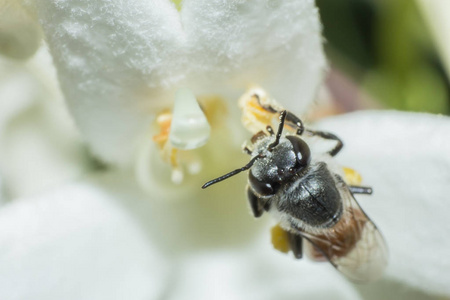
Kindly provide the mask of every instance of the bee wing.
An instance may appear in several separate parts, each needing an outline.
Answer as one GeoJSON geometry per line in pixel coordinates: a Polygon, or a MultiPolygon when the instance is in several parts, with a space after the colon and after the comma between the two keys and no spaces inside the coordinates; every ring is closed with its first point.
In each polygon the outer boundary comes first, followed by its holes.
{"type": "Polygon", "coordinates": [[[387,247],[383,237],[375,225],[363,211],[345,184],[340,187],[341,196],[343,199],[343,213],[339,222],[334,226],[328,230],[318,233],[310,233],[300,230],[300,235],[310,242],[313,247],[307,248],[307,255],[314,260],[329,260],[332,265],[349,279],[355,282],[368,282],[379,278],[382,274],[387,264],[387,247]]]}

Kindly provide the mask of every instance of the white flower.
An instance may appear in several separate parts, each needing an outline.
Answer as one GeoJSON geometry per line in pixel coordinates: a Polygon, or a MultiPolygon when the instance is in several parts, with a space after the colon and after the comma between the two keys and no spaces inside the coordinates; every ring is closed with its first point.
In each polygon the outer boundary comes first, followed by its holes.
{"type": "Polygon", "coordinates": [[[359,197],[359,202],[369,215],[376,222],[386,239],[391,254],[386,276],[432,294],[450,295],[450,290],[447,283],[450,278],[450,260],[445,258],[448,247],[447,240],[442,238],[450,228],[446,213],[448,206],[447,201],[450,187],[447,183],[450,179],[450,143],[447,138],[450,127],[450,121],[448,117],[416,113],[384,112],[362,112],[334,118],[328,121],[321,122],[321,129],[330,129],[345,141],[346,145],[339,158],[342,164],[355,167],[363,174],[365,182],[374,186],[374,194],[370,197],[359,197]]]}
{"type": "Polygon", "coordinates": [[[74,3],[70,1],[38,1],[37,8],[69,107],[80,129],[95,153],[107,161],[123,163],[133,159],[136,148],[142,135],[149,137],[148,128],[156,113],[171,106],[176,90],[181,87],[188,87],[197,96],[219,96],[232,103],[251,85],[261,85],[277,98],[285,99],[288,108],[303,109],[313,98],[324,70],[324,61],[318,16],[313,1],[263,1],[256,3],[241,1],[184,1],[182,10],[178,12],[172,2],[163,0],[145,1],[86,1],[74,3]]]}
{"type": "MultiPolygon", "coordinates": [[[[197,183],[238,166],[247,158],[237,149],[243,137],[227,137],[229,125],[211,134],[211,140],[200,153],[205,156],[203,171],[177,187],[165,178],[150,182],[150,194],[142,192],[128,168],[89,175],[75,183],[67,183],[54,190],[7,204],[0,211],[0,293],[3,299],[235,299],[348,299],[379,298],[383,292],[396,299],[426,296],[424,292],[449,296],[449,261],[446,257],[448,224],[446,220],[446,201],[450,144],[445,137],[450,125],[448,118],[427,115],[392,112],[364,112],[325,120],[316,126],[341,136],[346,145],[338,160],[344,165],[356,168],[375,189],[375,195],[357,199],[386,237],[390,251],[390,263],[384,280],[366,287],[356,287],[344,279],[330,265],[295,260],[272,250],[269,242],[267,217],[255,222],[249,214],[244,195],[245,175],[238,176],[210,190],[203,191],[197,183]],[[405,284],[409,289],[398,289],[405,284]]],[[[318,17],[313,1],[184,1],[180,12],[168,1],[55,1],[37,1],[37,9],[71,113],[94,152],[108,162],[126,165],[134,161],[141,141],[152,137],[148,126],[159,110],[171,107],[175,90],[179,87],[188,87],[198,96],[219,96],[227,102],[230,111],[235,109],[237,97],[251,84],[260,84],[286,107],[296,112],[303,111],[313,98],[324,68],[318,17]]],[[[237,114],[232,112],[227,121],[239,126],[237,114]]]]}
{"type": "Polygon", "coordinates": [[[89,168],[89,161],[86,156],[86,148],[80,140],[80,136],[64,106],[63,98],[57,84],[55,71],[51,64],[51,59],[46,48],[42,46],[35,56],[26,62],[14,60],[8,60],[0,56],[0,177],[5,177],[3,181],[5,200],[28,196],[38,193],[79,176],[89,168]]]}

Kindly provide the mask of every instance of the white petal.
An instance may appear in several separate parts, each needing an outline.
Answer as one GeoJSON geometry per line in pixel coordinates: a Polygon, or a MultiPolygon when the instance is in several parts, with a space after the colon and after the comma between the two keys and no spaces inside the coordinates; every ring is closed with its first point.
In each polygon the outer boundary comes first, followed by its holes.
{"type": "Polygon", "coordinates": [[[87,152],[64,105],[62,96],[57,85],[55,71],[51,63],[51,59],[46,48],[42,47],[35,56],[25,63],[9,61],[0,61],[1,68],[0,77],[0,171],[3,176],[5,198],[12,199],[37,193],[77,177],[88,168],[87,152]]]}
{"type": "Polygon", "coordinates": [[[213,298],[225,300],[229,299],[242,300],[252,299],[265,300],[278,299],[282,300],[295,299],[340,299],[344,300],[362,299],[352,285],[342,277],[328,264],[319,264],[304,260],[296,260],[289,255],[284,255],[272,249],[269,240],[268,231],[265,231],[264,238],[260,239],[249,248],[241,249],[210,251],[192,255],[180,263],[181,267],[178,284],[171,290],[168,299],[194,299],[205,300],[213,298]]]}
{"type": "Polygon", "coordinates": [[[107,161],[124,162],[131,159],[142,136],[148,133],[148,125],[155,113],[163,107],[168,108],[173,101],[176,89],[183,85],[193,90],[196,95],[210,94],[221,95],[234,103],[250,84],[261,84],[280,101],[296,111],[303,109],[313,98],[325,64],[322,50],[319,19],[313,0],[243,2],[229,1],[185,1],[180,15],[171,2],[162,0],[142,1],[62,1],[48,0],[39,2],[38,7],[44,30],[57,66],[61,84],[68,101],[70,109],[83,133],[95,152],[107,161]]]}
{"type": "Polygon", "coordinates": [[[242,199],[230,198],[228,202],[223,191],[215,198],[183,205],[171,205],[166,201],[148,201],[122,174],[109,174],[64,187],[28,201],[16,202],[0,210],[0,287],[3,299],[161,299],[163,294],[165,299],[210,299],[213,294],[218,299],[294,299],[299,297],[310,299],[360,299],[353,287],[328,264],[318,264],[295,260],[272,249],[269,239],[269,231],[264,221],[255,222],[243,205],[244,189],[238,189],[242,199]],[[255,238],[255,231],[250,230],[255,224],[264,230],[260,238],[255,238]],[[170,258],[174,264],[169,263],[167,255],[161,255],[159,248],[173,254],[170,258]],[[235,212],[235,202],[241,204],[239,213],[235,212]]]}
{"type": "MultiPolygon", "coordinates": [[[[287,0],[281,1],[263,0],[257,1],[185,0],[181,11],[183,23],[186,32],[191,59],[195,64],[186,65],[192,70],[193,81],[191,85],[206,90],[210,85],[217,89],[233,89],[241,93],[251,85],[259,85],[268,91],[271,96],[291,110],[296,112],[303,111],[314,98],[325,68],[325,60],[322,48],[321,26],[317,10],[313,0],[287,0]]],[[[240,94],[234,94],[235,100],[240,94]]]]}
{"type": "MultiPolygon", "coordinates": [[[[320,128],[334,133],[341,137],[345,145],[343,150],[336,159],[344,165],[355,169],[361,173],[365,184],[374,187],[373,196],[358,196],[358,201],[386,237],[390,255],[387,276],[401,282],[430,293],[450,295],[450,260],[448,254],[450,247],[450,241],[447,237],[450,230],[450,222],[448,221],[450,185],[450,143],[448,132],[450,132],[450,121],[448,117],[416,113],[386,112],[362,112],[329,119],[320,123],[320,128]]],[[[384,283],[379,283],[381,289],[384,283]]]]}
{"type": "Polygon", "coordinates": [[[161,91],[180,76],[174,57],[179,54],[179,44],[181,40],[181,27],[178,13],[172,3],[160,0],[146,1],[133,0],[129,1],[56,1],[38,1],[38,10],[58,72],[61,84],[71,110],[82,132],[97,154],[101,154],[105,160],[122,162],[131,158],[138,136],[147,130],[152,116],[165,99],[160,97],[161,91]]]}
{"type": "Polygon", "coordinates": [[[0,59],[0,103],[1,107],[0,114],[0,134],[2,134],[6,125],[10,122],[12,118],[29,106],[30,106],[33,101],[33,94],[36,93],[37,87],[35,82],[31,76],[22,68],[16,64],[1,58],[0,59]]]}
{"type": "MultiPolygon", "coordinates": [[[[167,276],[170,269],[167,261],[154,247],[136,219],[133,219],[117,197],[112,196],[90,183],[81,183],[63,187],[53,192],[24,201],[15,202],[3,208],[0,212],[0,289],[4,300],[21,299],[109,299],[159,299],[167,282],[167,276]]],[[[128,201],[133,201],[132,195],[128,195],[128,201]]]]}

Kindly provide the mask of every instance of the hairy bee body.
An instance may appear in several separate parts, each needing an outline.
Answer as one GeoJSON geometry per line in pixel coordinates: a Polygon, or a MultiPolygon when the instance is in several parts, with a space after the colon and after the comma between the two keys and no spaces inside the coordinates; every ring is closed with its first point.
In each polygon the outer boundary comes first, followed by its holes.
{"type": "MultiPolygon", "coordinates": [[[[206,183],[204,188],[249,169],[247,195],[251,210],[255,217],[260,217],[264,212],[268,212],[275,217],[288,236],[290,249],[296,258],[301,258],[304,250],[311,259],[318,261],[328,260],[331,264],[349,279],[356,282],[368,282],[380,277],[387,264],[387,248],[384,240],[377,228],[355,200],[353,194],[372,194],[372,188],[347,185],[335,167],[331,167],[333,157],[341,150],[343,143],[338,137],[331,133],[304,129],[301,119],[286,111],[280,111],[280,122],[276,135],[269,124],[265,131],[258,131],[251,140],[252,146],[243,148],[251,157],[250,162],[245,166],[206,183]],[[309,146],[302,137],[304,133],[336,141],[335,147],[326,153],[313,158],[309,146]],[[297,128],[296,132],[283,135],[285,120],[289,128],[297,128]],[[303,240],[307,241],[304,248],[303,240]]],[[[275,108],[262,106],[261,110],[274,114],[275,108]]]]}

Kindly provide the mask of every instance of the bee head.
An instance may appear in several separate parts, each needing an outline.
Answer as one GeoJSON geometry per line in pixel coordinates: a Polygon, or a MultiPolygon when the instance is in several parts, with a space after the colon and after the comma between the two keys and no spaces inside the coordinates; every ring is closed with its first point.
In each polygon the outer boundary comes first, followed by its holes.
{"type": "Polygon", "coordinates": [[[255,162],[250,170],[249,177],[249,184],[254,191],[261,196],[266,196],[275,194],[280,186],[284,183],[288,182],[310,164],[311,154],[308,144],[299,137],[290,135],[285,137],[280,138],[276,146],[273,146],[272,139],[269,137],[259,143],[256,148],[259,158],[255,162]]]}
{"type": "Polygon", "coordinates": [[[291,179],[308,165],[311,159],[311,153],[308,145],[299,136],[290,136],[282,137],[283,128],[287,112],[283,110],[280,114],[280,123],[274,141],[273,136],[268,136],[260,140],[256,145],[253,157],[247,165],[208,182],[201,187],[205,188],[211,185],[224,180],[241,172],[250,169],[249,176],[249,185],[255,192],[261,196],[266,196],[275,194],[280,186],[291,179]]]}

